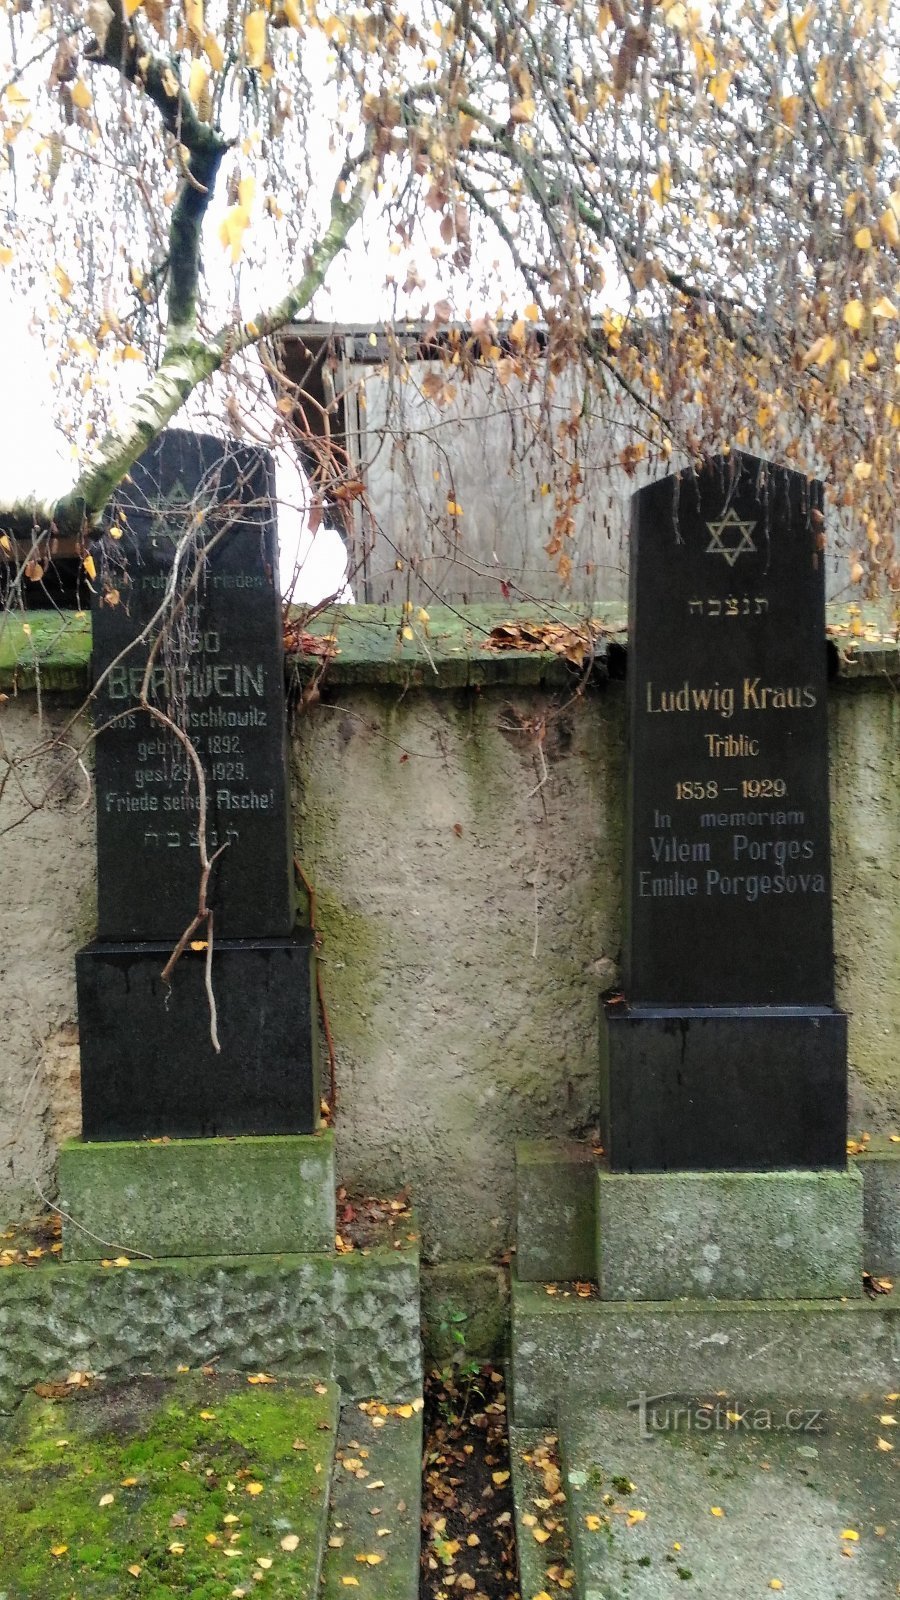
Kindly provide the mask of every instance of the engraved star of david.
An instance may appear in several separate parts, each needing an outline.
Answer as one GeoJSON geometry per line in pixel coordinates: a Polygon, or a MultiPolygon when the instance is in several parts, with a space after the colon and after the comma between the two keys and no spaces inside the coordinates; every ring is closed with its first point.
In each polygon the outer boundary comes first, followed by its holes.
{"type": "Polygon", "coordinates": [[[734,566],[738,557],[743,553],[756,553],[756,547],[751,536],[755,526],[754,522],[741,522],[732,507],[720,521],[708,523],[707,528],[711,537],[705,553],[721,554],[730,567],[734,566]],[[728,543],[724,542],[723,538],[732,528],[738,536],[735,543],[730,537],[728,543]]]}

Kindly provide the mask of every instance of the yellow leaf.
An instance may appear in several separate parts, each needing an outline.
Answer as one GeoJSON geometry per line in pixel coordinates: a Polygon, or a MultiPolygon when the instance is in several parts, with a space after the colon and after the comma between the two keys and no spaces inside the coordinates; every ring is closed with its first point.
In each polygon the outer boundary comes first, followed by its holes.
{"type": "Polygon", "coordinates": [[[302,27],[302,17],[297,0],[284,0],[283,7],[284,14],[293,27],[299,31],[302,27]]]}
{"type": "Polygon", "coordinates": [[[86,110],[92,105],[92,96],[90,91],[84,81],[79,77],[76,81],[71,90],[71,99],[73,104],[80,109],[86,110]]]}
{"type": "Polygon", "coordinates": [[[180,1555],[184,1553],[185,1548],[184,1544],[177,1542],[171,1543],[168,1548],[169,1552],[174,1555],[180,1555]]]}
{"type": "Polygon", "coordinates": [[[846,304],[843,310],[843,319],[847,326],[857,332],[863,323],[865,309],[862,301],[858,299],[853,299],[846,304]]]}
{"type": "Polygon", "coordinates": [[[627,1511],[626,1522],[626,1526],[630,1527],[647,1519],[647,1513],[645,1510],[637,1509],[627,1511]]]}
{"type": "Polygon", "coordinates": [[[857,1531],[850,1529],[846,1529],[841,1532],[840,1537],[845,1540],[849,1540],[857,1543],[859,1539],[859,1534],[857,1531]]]}
{"type": "Polygon", "coordinates": [[[888,319],[894,320],[898,318],[898,313],[897,309],[891,300],[886,296],[882,296],[875,303],[872,308],[873,316],[888,319]]]}
{"type": "Polygon", "coordinates": [[[861,250],[866,250],[872,247],[873,240],[871,231],[868,226],[863,226],[857,230],[854,236],[854,244],[861,250]]]}
{"type": "Polygon", "coordinates": [[[540,311],[536,303],[532,302],[525,306],[523,314],[524,318],[529,321],[535,322],[539,319],[540,311]]]}
{"type": "Polygon", "coordinates": [[[204,36],[203,46],[211,65],[213,71],[217,72],[221,70],[224,64],[224,53],[216,37],[211,31],[204,36]]]}
{"type": "Polygon", "coordinates": [[[804,358],[804,366],[815,365],[825,366],[833,357],[837,349],[837,341],[831,334],[822,335],[809,349],[804,358]]]}
{"type": "Polygon", "coordinates": [[[99,1499],[98,1504],[101,1507],[105,1507],[114,1503],[115,1496],[111,1493],[107,1493],[99,1499]]]}
{"type": "Polygon", "coordinates": [[[264,64],[266,51],[266,11],[260,8],[250,11],[245,20],[244,29],[244,40],[248,65],[258,69],[264,64]]]}
{"type": "Polygon", "coordinates": [[[520,124],[526,124],[533,121],[536,111],[536,102],[532,97],[526,96],[514,103],[510,109],[510,118],[513,123],[520,124]]]}
{"type": "Polygon", "coordinates": [[[200,101],[206,90],[209,80],[208,71],[199,59],[194,59],[191,64],[188,82],[188,95],[195,110],[199,105],[200,101]]]}
{"type": "Polygon", "coordinates": [[[716,73],[709,81],[709,91],[716,104],[720,107],[724,106],[732,78],[732,73],[723,70],[716,73]]]}
{"type": "Polygon", "coordinates": [[[277,1378],[265,1373],[261,1372],[256,1374],[248,1376],[247,1382],[251,1385],[271,1385],[277,1382],[277,1378]]]}
{"type": "Polygon", "coordinates": [[[261,1557],[257,1558],[257,1565],[264,1570],[269,1570],[273,1564],[273,1558],[269,1557],[261,1557]]]}
{"type": "Polygon", "coordinates": [[[798,49],[803,47],[811,24],[816,14],[817,8],[815,3],[809,6],[799,18],[794,20],[789,40],[790,44],[798,49]]]}
{"type": "Polygon", "coordinates": [[[223,1517],[223,1524],[229,1526],[239,1522],[241,1517],[234,1513],[226,1513],[223,1517]]]}
{"type": "Polygon", "coordinates": [[[459,517],[463,515],[463,509],[456,500],[449,499],[447,502],[447,514],[452,517],[459,517]]]}
{"type": "Polygon", "coordinates": [[[179,90],[179,83],[177,78],[169,66],[165,66],[161,76],[162,87],[168,98],[177,98],[179,90]]]}
{"type": "Polygon", "coordinates": [[[894,1447],[892,1443],[880,1437],[876,1438],[876,1447],[879,1451],[886,1452],[893,1451],[894,1447]]]}
{"type": "Polygon", "coordinates": [[[204,27],[203,0],[184,0],[185,19],[190,33],[199,43],[204,40],[204,27]]]}
{"type": "Polygon", "coordinates": [[[879,1416],[879,1423],[883,1426],[896,1426],[896,1417],[891,1414],[884,1414],[879,1416]]]}
{"type": "Polygon", "coordinates": [[[199,952],[208,948],[208,941],[204,940],[194,940],[190,942],[189,948],[195,952],[199,952]]]}
{"type": "Polygon", "coordinates": [[[134,1486],[138,1483],[138,1479],[135,1477],[128,1477],[120,1481],[122,1487],[130,1487],[134,1486]]]}
{"type": "Polygon", "coordinates": [[[83,558],[82,567],[90,580],[96,578],[96,567],[92,555],[88,552],[83,558]]]}
{"type": "Polygon", "coordinates": [[[541,1544],[546,1543],[550,1537],[550,1533],[545,1529],[541,1527],[535,1527],[532,1531],[534,1539],[541,1544]]]}
{"type": "Polygon", "coordinates": [[[354,1556],[357,1563],[373,1566],[380,1564],[384,1559],[381,1554],[369,1553],[361,1553],[354,1556]]]}
{"type": "Polygon", "coordinates": [[[667,163],[663,163],[657,176],[650,186],[650,193],[655,202],[660,206],[664,205],[668,198],[670,190],[670,169],[667,163]]]}
{"type": "Polygon", "coordinates": [[[0,247],[0,265],[7,266],[11,264],[14,258],[14,252],[12,248],[8,246],[0,247]]]}
{"type": "Polygon", "coordinates": [[[55,1557],[59,1557],[66,1553],[68,1549],[67,1545],[63,1544],[51,1547],[51,1555],[55,1557]]]}
{"type": "Polygon", "coordinates": [[[853,477],[859,481],[867,481],[872,475],[873,468],[871,463],[863,461],[857,461],[853,467],[853,477]]]}
{"type": "Polygon", "coordinates": [[[280,1547],[285,1551],[290,1553],[296,1550],[299,1546],[300,1540],[298,1535],[292,1533],[284,1536],[280,1542],[280,1547]]]}
{"type": "Polygon", "coordinates": [[[129,18],[135,14],[143,2],[143,0],[124,0],[124,10],[127,17],[129,18]]]}
{"type": "Polygon", "coordinates": [[[500,1470],[492,1473],[492,1480],[495,1485],[501,1486],[508,1482],[510,1477],[510,1471],[506,1470],[500,1470]]]}
{"type": "Polygon", "coordinates": [[[204,1535],[204,1539],[207,1544],[214,1546],[219,1543],[219,1538],[217,1534],[213,1532],[211,1532],[204,1535]]]}
{"type": "Polygon", "coordinates": [[[200,1420],[214,1420],[216,1416],[216,1412],[205,1410],[199,1413],[200,1420]]]}
{"type": "Polygon", "coordinates": [[[249,214],[241,204],[235,204],[227,210],[220,225],[219,236],[223,246],[230,249],[232,264],[236,263],[241,253],[244,233],[249,224],[249,214]]]}
{"type": "Polygon", "coordinates": [[[600,1530],[603,1524],[600,1516],[596,1514],[591,1513],[584,1516],[585,1524],[588,1530],[592,1532],[596,1532],[600,1530]]]}
{"type": "Polygon", "coordinates": [[[720,1518],[725,1515],[723,1508],[716,1506],[712,1506],[710,1509],[712,1515],[720,1518]]]}
{"type": "Polygon", "coordinates": [[[260,1495],[264,1489],[264,1485],[256,1481],[252,1481],[246,1485],[246,1493],[254,1497],[260,1495]]]}
{"type": "Polygon", "coordinates": [[[123,360],[141,361],[144,359],[143,352],[133,345],[129,343],[122,348],[121,355],[123,360]]]}
{"type": "Polygon", "coordinates": [[[251,176],[241,179],[238,185],[238,199],[241,206],[249,213],[255,196],[256,186],[255,178],[251,176]]]}
{"type": "Polygon", "coordinates": [[[131,1266],[131,1259],[126,1256],[121,1256],[114,1259],[113,1265],[120,1268],[131,1266]]]}
{"type": "Polygon", "coordinates": [[[892,207],[888,207],[879,218],[879,226],[887,242],[895,247],[900,246],[900,227],[896,213],[892,207]]]}
{"type": "Polygon", "coordinates": [[[774,1578],[769,1581],[768,1588],[778,1591],[783,1590],[784,1584],[779,1578],[774,1578]]]}
{"type": "Polygon", "coordinates": [[[137,1577],[142,1573],[142,1567],[136,1563],[135,1564],[129,1565],[127,1569],[130,1575],[137,1577]]]}
{"type": "Polygon", "coordinates": [[[72,281],[61,264],[57,262],[54,267],[53,272],[59,288],[60,294],[63,300],[68,300],[73,286],[72,281]]]}
{"type": "Polygon", "coordinates": [[[359,1587],[359,1580],[354,1576],[342,1576],[342,1585],[349,1587],[359,1587]]]}

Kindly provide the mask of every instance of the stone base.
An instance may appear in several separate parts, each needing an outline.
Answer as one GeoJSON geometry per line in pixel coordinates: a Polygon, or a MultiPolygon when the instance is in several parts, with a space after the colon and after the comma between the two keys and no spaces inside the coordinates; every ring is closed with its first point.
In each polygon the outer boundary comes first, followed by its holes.
{"type": "Polygon", "coordinates": [[[152,1257],[247,1255],[333,1251],[335,1230],[334,1137],[329,1129],[315,1135],[175,1141],[163,1143],[133,1142],[68,1143],[61,1148],[59,1174],[65,1260],[101,1259],[129,1251],[152,1257]]]}
{"type": "Polygon", "coordinates": [[[679,1010],[607,1004],[601,1014],[601,1126],[610,1168],[614,1172],[845,1167],[846,1160],[847,1102],[846,1015],[830,1008],[688,1008],[679,1010]]]}
{"type": "Polygon", "coordinates": [[[312,935],[302,931],[287,939],[216,940],[212,968],[221,1051],[217,1054],[211,1042],[204,951],[185,951],[167,986],[160,976],[172,950],[169,945],[93,943],[76,953],[76,970],[82,1075],[83,1136],[89,1140],[126,1140],[165,1136],[187,1138],[220,1135],[314,1133],[320,1124],[320,1097],[312,935]]]}
{"type": "Polygon", "coordinates": [[[876,1137],[859,1152],[854,1163],[862,1175],[864,1187],[865,1254],[864,1267],[875,1275],[900,1275],[900,1143],[892,1143],[888,1138],[876,1137]]]}
{"type": "Polygon", "coordinates": [[[889,1297],[843,1301],[682,1301],[626,1304],[564,1293],[548,1296],[542,1286],[512,1281],[512,1394],[514,1423],[553,1426],[560,1400],[590,1408],[599,1394],[633,1399],[641,1392],[703,1394],[726,1392],[747,1398],[781,1394],[800,1404],[808,1396],[838,1397],[894,1392],[900,1360],[900,1305],[892,1305],[889,1297]]]}
{"type": "Polygon", "coordinates": [[[666,1302],[677,1298],[731,1300],[836,1299],[861,1295],[863,1262],[863,1181],[858,1171],[786,1171],[759,1173],[698,1172],[618,1174],[597,1171],[597,1276],[602,1300],[666,1302]]]}
{"type": "Polygon", "coordinates": [[[393,1242],[343,1254],[165,1260],[106,1267],[85,1262],[9,1268],[0,1273],[0,1412],[13,1412],[25,1391],[39,1381],[62,1381],[75,1368],[119,1381],[147,1372],[160,1376],[210,1363],[222,1370],[336,1380],[347,1398],[408,1401],[420,1394],[422,1383],[418,1252],[413,1246],[395,1248],[393,1242]]]}
{"type": "Polygon", "coordinates": [[[516,1145],[516,1268],[521,1281],[592,1280],[597,1272],[594,1218],[595,1160],[590,1147],[573,1142],[521,1141],[516,1145]]]}

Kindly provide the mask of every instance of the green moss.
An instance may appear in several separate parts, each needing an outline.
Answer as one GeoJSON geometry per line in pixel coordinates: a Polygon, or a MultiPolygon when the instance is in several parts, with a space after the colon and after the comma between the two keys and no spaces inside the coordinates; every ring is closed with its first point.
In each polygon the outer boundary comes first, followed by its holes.
{"type": "Polygon", "coordinates": [[[244,1379],[198,1375],[175,1380],[148,1380],[76,1391],[62,1402],[32,1397],[22,1407],[0,1479],[0,1591],[11,1600],[68,1600],[74,1591],[80,1600],[136,1595],[153,1600],[180,1594],[198,1600],[222,1600],[240,1586],[254,1587],[253,1571],[265,1571],[267,1594],[312,1596],[321,1560],[338,1401],[334,1386],[249,1387],[244,1379]],[[297,1550],[283,1551],[280,1540],[289,1532],[298,1536],[297,1550]],[[257,1568],[261,1557],[272,1566],[257,1568]]]}

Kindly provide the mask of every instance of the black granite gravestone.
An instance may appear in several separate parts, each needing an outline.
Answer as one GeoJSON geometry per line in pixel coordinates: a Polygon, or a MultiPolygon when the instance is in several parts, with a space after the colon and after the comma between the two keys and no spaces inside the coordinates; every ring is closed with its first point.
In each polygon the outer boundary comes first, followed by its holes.
{"type": "Polygon", "coordinates": [[[188,736],[205,773],[208,854],[225,847],[213,870],[208,898],[220,937],[288,935],[294,923],[287,796],[282,627],[272,466],[265,453],[186,433],[166,433],[135,466],[116,503],[113,533],[104,543],[105,577],[117,604],[101,593],[93,612],[93,667],[95,686],[98,889],[98,933],[104,939],[176,940],[197,908],[201,798],[191,755],[172,728],[137,704],[146,674],[148,703],[188,736]],[[166,597],[172,590],[180,598],[174,609],[166,597]]]}
{"type": "Polygon", "coordinates": [[[834,1009],[830,865],[821,487],[800,475],[736,453],[698,473],[673,476],[640,490],[633,498],[628,661],[629,777],[624,1001],[604,1011],[603,1092],[607,1144],[612,1170],[842,1165],[846,1155],[846,1018],[834,1009]]]}
{"type": "Polygon", "coordinates": [[[101,570],[93,612],[99,937],[76,956],[84,1136],[91,1139],[313,1132],[319,1120],[317,1021],[312,996],[314,954],[309,933],[296,930],[287,777],[282,635],[272,465],[265,452],[173,430],[161,436],[135,466],[119,498],[99,555],[101,570]],[[165,980],[162,970],[199,909],[203,829],[211,869],[206,900],[213,922],[202,921],[165,980]],[[219,1050],[213,1041],[210,990],[215,1004],[219,1050]]]}

